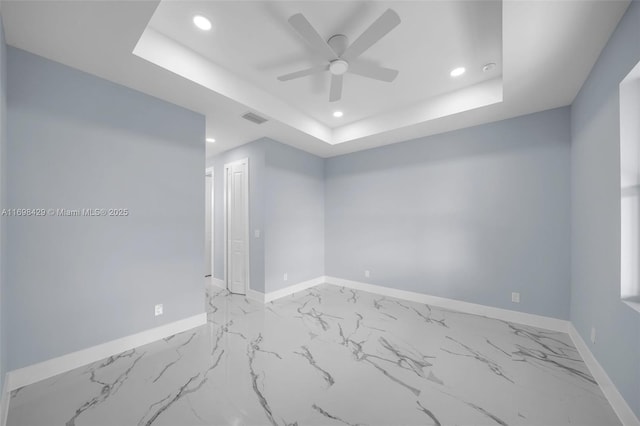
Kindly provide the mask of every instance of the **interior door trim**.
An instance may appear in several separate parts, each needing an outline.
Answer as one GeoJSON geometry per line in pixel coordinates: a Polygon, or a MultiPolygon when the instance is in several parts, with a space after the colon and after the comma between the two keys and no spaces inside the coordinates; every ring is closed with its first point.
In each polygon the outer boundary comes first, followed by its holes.
{"type": "Polygon", "coordinates": [[[244,255],[245,259],[246,276],[244,294],[246,295],[250,286],[250,250],[249,227],[249,192],[250,188],[249,181],[249,158],[243,158],[236,161],[225,163],[224,168],[224,254],[224,277],[225,287],[231,292],[229,283],[228,262],[229,258],[228,253],[228,212],[229,202],[228,179],[229,171],[234,165],[245,164],[246,169],[244,197],[245,195],[245,251],[244,255]]]}
{"type": "Polygon", "coordinates": [[[211,280],[215,275],[215,186],[214,171],[214,167],[208,167],[205,171],[205,178],[210,177],[211,179],[210,198],[210,202],[211,238],[210,257],[209,261],[211,262],[211,280]]]}

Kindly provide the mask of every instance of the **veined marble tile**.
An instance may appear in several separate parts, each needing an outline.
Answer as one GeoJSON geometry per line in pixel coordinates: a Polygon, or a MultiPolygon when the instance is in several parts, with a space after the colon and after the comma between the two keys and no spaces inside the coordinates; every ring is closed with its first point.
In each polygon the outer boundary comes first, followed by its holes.
{"type": "Polygon", "coordinates": [[[207,288],[208,324],[14,391],[8,412],[8,426],[189,425],[584,425],[604,426],[621,424],[566,334],[545,330],[328,285],[322,285],[264,305],[213,287],[207,288]]]}

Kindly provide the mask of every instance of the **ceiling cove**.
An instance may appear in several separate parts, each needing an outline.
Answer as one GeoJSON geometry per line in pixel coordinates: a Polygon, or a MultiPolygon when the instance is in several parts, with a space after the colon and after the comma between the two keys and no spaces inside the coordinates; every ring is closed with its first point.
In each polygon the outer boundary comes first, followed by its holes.
{"type": "Polygon", "coordinates": [[[2,0],[2,18],[8,44],[203,114],[206,118],[206,138],[216,141],[205,145],[209,157],[265,136],[325,158],[487,123],[571,104],[628,5],[630,0],[378,1],[193,1],[189,0],[101,1],[42,1],[2,0]],[[331,73],[326,72],[281,82],[277,77],[328,63],[288,21],[301,13],[324,42],[339,33],[352,43],[389,9],[394,10],[401,22],[356,58],[368,66],[399,71],[391,82],[345,73],[340,101],[329,102],[331,73]],[[242,117],[250,112],[268,120],[259,125],[242,117]],[[207,19],[211,28],[198,28],[194,22],[195,15],[207,19]],[[464,73],[452,76],[456,68],[465,68],[464,73]]]}
{"type": "Polygon", "coordinates": [[[161,1],[133,50],[135,55],[245,106],[249,109],[330,145],[335,145],[403,128],[497,103],[502,101],[502,1],[462,2],[256,2],[250,1],[216,2],[161,1]],[[193,25],[193,17],[206,17],[212,28],[203,32],[193,25]],[[463,66],[465,75],[452,77],[451,70],[463,66]]]}

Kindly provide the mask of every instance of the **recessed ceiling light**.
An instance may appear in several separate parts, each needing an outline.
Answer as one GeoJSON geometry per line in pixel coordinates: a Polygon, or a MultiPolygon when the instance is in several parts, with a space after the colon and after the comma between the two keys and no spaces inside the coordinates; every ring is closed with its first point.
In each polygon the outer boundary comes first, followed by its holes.
{"type": "Polygon", "coordinates": [[[197,16],[194,16],[193,21],[194,25],[200,29],[206,31],[210,30],[212,27],[211,21],[207,18],[203,16],[199,15],[195,15],[197,16]]]}
{"type": "Polygon", "coordinates": [[[206,142],[214,143],[216,141],[215,138],[206,138],[206,142]]]}
{"type": "Polygon", "coordinates": [[[334,113],[333,111],[333,116],[337,118],[339,118],[343,116],[343,112],[341,111],[335,111],[334,113]]]}
{"type": "Polygon", "coordinates": [[[453,77],[457,77],[465,73],[466,69],[463,67],[459,67],[454,69],[449,74],[453,77]]]}
{"type": "Polygon", "coordinates": [[[483,72],[488,72],[492,70],[496,67],[496,64],[491,62],[486,64],[482,67],[483,72]]]}

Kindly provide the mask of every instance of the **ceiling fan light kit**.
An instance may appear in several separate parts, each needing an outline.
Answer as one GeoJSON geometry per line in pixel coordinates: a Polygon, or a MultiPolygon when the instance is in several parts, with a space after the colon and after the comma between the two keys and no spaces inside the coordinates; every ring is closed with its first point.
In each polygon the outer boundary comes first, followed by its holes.
{"type": "Polygon", "coordinates": [[[329,70],[331,74],[336,75],[341,75],[347,72],[349,67],[349,65],[347,61],[340,59],[336,59],[338,60],[331,61],[329,66],[329,70]]]}
{"type": "Polygon", "coordinates": [[[341,34],[334,35],[325,41],[301,13],[294,15],[288,20],[291,25],[316,53],[322,56],[327,62],[326,64],[287,74],[277,77],[281,81],[286,81],[329,71],[331,75],[329,101],[334,102],[340,100],[342,96],[343,76],[348,73],[386,82],[391,82],[398,76],[398,71],[358,61],[358,57],[402,22],[397,13],[391,9],[387,9],[382,15],[350,45],[347,37],[341,34]]]}

